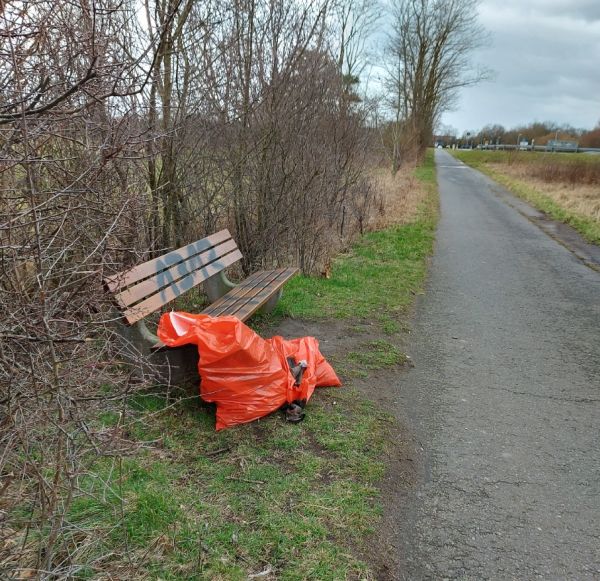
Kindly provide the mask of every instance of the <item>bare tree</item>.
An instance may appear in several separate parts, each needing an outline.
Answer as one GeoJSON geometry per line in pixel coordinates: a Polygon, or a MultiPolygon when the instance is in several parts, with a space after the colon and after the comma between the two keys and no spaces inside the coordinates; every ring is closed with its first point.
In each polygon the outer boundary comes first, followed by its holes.
{"type": "Polygon", "coordinates": [[[372,56],[368,48],[368,44],[381,16],[381,7],[379,3],[368,0],[340,0],[332,7],[332,27],[334,31],[334,47],[337,63],[346,85],[350,87],[359,82],[361,76],[368,65],[372,56]]]}
{"type": "Polygon", "coordinates": [[[479,83],[490,75],[488,71],[474,67],[472,63],[473,51],[484,43],[486,35],[477,18],[478,0],[393,0],[391,9],[392,29],[387,46],[388,64],[387,88],[396,123],[403,125],[402,137],[411,141],[413,146],[420,152],[430,142],[434,127],[442,112],[453,106],[459,89],[479,83]]]}

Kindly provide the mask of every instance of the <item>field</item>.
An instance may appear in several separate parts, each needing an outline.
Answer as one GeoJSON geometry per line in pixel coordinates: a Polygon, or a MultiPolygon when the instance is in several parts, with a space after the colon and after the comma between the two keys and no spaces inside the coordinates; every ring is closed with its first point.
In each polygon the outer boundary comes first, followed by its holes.
{"type": "Polygon", "coordinates": [[[506,187],[514,193],[555,219],[569,224],[576,229],[590,242],[600,245],[600,156],[595,155],[581,154],[499,151],[452,151],[453,155],[465,163],[482,171],[506,187]]]}

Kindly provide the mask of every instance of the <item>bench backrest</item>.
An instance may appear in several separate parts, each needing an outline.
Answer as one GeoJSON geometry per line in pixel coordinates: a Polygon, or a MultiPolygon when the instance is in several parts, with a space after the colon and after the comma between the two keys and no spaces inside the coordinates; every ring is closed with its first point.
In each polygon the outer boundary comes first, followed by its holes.
{"type": "Polygon", "coordinates": [[[107,278],[104,281],[107,290],[112,293],[125,318],[129,324],[136,322],[205,280],[217,274],[228,266],[241,259],[242,255],[227,229],[159,257],[107,278]]]}

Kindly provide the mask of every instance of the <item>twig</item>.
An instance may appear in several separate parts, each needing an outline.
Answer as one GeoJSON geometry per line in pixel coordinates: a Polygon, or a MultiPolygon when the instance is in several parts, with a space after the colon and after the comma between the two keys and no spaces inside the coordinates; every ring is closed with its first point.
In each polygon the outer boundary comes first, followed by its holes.
{"type": "Polygon", "coordinates": [[[264,485],[265,481],[247,479],[243,478],[234,477],[230,476],[225,478],[228,480],[243,482],[253,484],[259,484],[264,485]]]}
{"type": "Polygon", "coordinates": [[[264,570],[258,573],[248,575],[248,579],[251,579],[265,577],[274,572],[273,566],[269,565],[264,569],[264,570]]]}
{"type": "Polygon", "coordinates": [[[87,343],[92,341],[92,338],[87,338],[65,337],[37,337],[33,336],[21,335],[9,333],[0,333],[0,338],[6,338],[20,340],[25,340],[33,342],[43,342],[66,343],[87,343]]]}
{"type": "Polygon", "coordinates": [[[230,451],[231,449],[230,447],[226,447],[224,448],[223,448],[208,452],[205,453],[206,456],[211,457],[209,456],[214,456],[230,451]]]}

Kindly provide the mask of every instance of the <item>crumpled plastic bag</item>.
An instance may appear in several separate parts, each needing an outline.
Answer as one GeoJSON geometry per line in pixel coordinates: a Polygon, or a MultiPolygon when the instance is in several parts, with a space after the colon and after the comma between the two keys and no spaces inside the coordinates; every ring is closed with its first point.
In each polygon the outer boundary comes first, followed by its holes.
{"type": "Polygon", "coordinates": [[[318,341],[313,337],[306,337],[290,340],[278,336],[265,340],[234,316],[213,317],[206,315],[181,312],[170,312],[161,316],[157,333],[159,338],[166,346],[175,347],[187,344],[197,344],[199,352],[200,395],[204,401],[216,403],[216,429],[220,430],[238,424],[252,421],[271,413],[287,403],[308,401],[317,386],[342,386],[340,381],[332,368],[319,351],[318,341]],[[307,364],[298,386],[290,370],[288,356],[298,361],[305,360],[307,364]]]}

